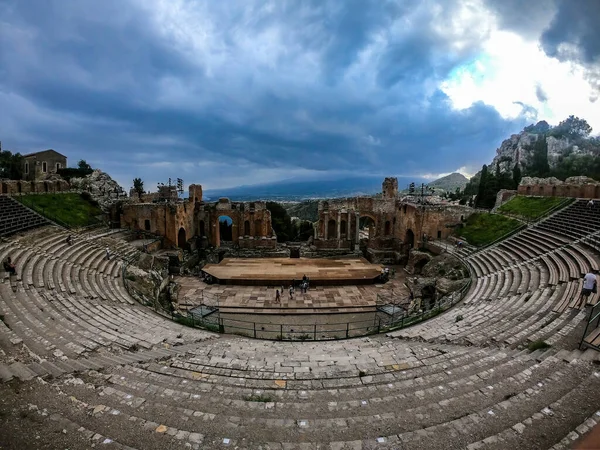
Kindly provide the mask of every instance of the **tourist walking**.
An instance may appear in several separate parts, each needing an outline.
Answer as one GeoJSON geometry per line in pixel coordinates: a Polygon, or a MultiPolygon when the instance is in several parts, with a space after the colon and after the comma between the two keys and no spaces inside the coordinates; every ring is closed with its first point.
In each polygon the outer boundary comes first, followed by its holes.
{"type": "Polygon", "coordinates": [[[580,300],[583,303],[587,302],[587,298],[593,293],[597,293],[597,279],[596,274],[598,271],[593,270],[590,272],[586,273],[583,279],[583,285],[579,301],[580,300]]]}
{"type": "Polygon", "coordinates": [[[111,257],[110,250],[107,246],[106,249],[106,259],[109,260],[110,260],[110,255],[111,257]]]}
{"type": "Polygon", "coordinates": [[[280,291],[278,290],[276,290],[275,302],[278,303],[280,303],[280,291]]]}
{"type": "Polygon", "coordinates": [[[289,289],[289,294],[290,300],[293,300],[294,288],[292,284],[289,289]]]}
{"type": "Polygon", "coordinates": [[[11,275],[17,275],[15,265],[13,264],[10,256],[7,256],[3,263],[4,270],[11,275]]]}

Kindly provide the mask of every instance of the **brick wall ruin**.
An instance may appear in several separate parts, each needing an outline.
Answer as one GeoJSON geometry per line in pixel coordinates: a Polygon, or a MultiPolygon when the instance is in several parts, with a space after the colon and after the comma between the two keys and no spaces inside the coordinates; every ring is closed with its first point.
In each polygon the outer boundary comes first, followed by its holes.
{"type": "Polygon", "coordinates": [[[130,202],[123,205],[120,220],[122,227],[137,230],[144,230],[165,237],[165,245],[185,248],[190,238],[197,237],[202,245],[220,246],[223,241],[220,230],[220,217],[228,217],[231,222],[231,245],[252,249],[271,249],[276,247],[277,243],[271,222],[271,215],[264,202],[232,202],[224,197],[215,203],[204,202],[202,196],[202,187],[198,185],[189,185],[189,199],[173,201],[173,200],[151,203],[142,201],[156,198],[151,195],[144,195],[141,202],[130,202]]]}
{"type": "Polygon", "coordinates": [[[68,181],[62,180],[33,181],[19,180],[4,180],[0,181],[0,193],[11,195],[33,193],[46,193],[63,192],[71,190],[68,181]]]}
{"type": "Polygon", "coordinates": [[[314,244],[318,251],[336,249],[361,250],[367,254],[372,261],[397,261],[413,247],[419,245],[422,239],[431,240],[448,238],[453,232],[455,227],[463,221],[472,213],[472,209],[466,206],[452,205],[418,204],[409,198],[403,199],[398,197],[398,184],[396,178],[386,178],[382,185],[382,195],[373,197],[358,197],[323,201],[319,203],[319,219],[315,226],[314,244]]]}
{"type": "Polygon", "coordinates": [[[568,197],[583,198],[600,198],[600,182],[587,177],[572,177],[568,178],[564,181],[552,177],[548,178],[542,178],[524,177],[518,187],[518,192],[520,195],[543,196],[568,197]]]}

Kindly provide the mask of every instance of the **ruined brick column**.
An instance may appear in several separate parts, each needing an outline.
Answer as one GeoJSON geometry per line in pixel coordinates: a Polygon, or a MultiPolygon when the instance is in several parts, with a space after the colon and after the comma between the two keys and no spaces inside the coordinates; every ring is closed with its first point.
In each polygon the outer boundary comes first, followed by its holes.
{"type": "Polygon", "coordinates": [[[359,237],[359,224],[360,216],[359,212],[355,212],[356,225],[355,236],[355,249],[356,251],[359,247],[360,240],[359,237]]]}
{"type": "Polygon", "coordinates": [[[341,234],[341,212],[338,212],[337,217],[337,234],[338,248],[340,244],[341,234]]]}

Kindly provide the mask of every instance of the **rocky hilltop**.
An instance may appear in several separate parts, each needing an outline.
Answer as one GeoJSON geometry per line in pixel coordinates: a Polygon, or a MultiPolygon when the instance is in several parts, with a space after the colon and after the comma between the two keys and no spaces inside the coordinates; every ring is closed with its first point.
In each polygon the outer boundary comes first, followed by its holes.
{"type": "Polygon", "coordinates": [[[126,193],[121,186],[106,173],[96,168],[91,174],[81,178],[71,178],[70,183],[72,188],[78,189],[89,192],[91,195],[93,200],[97,201],[102,209],[106,211],[110,205],[120,198],[127,197],[126,193]]]}
{"type": "Polygon", "coordinates": [[[564,128],[562,124],[570,120],[568,119],[552,129],[544,120],[534,125],[528,126],[522,131],[503,141],[496,151],[496,155],[489,167],[489,172],[496,172],[499,168],[499,172],[504,173],[512,171],[517,162],[521,169],[532,167],[533,163],[536,144],[543,139],[547,147],[547,160],[550,169],[555,169],[562,158],[571,155],[581,156],[586,155],[598,156],[600,152],[600,144],[597,138],[588,139],[586,134],[564,128]]]}
{"type": "Polygon", "coordinates": [[[455,192],[457,188],[463,191],[468,181],[468,179],[463,175],[459,173],[453,173],[428,183],[428,186],[437,190],[443,190],[447,192],[455,192]]]}

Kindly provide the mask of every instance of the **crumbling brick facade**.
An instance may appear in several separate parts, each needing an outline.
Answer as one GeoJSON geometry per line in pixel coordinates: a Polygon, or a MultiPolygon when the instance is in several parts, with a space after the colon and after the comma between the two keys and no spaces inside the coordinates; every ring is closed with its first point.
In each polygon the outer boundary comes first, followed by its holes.
{"type": "Polygon", "coordinates": [[[12,195],[32,193],[49,193],[70,191],[70,187],[68,181],[62,180],[33,181],[21,180],[5,180],[0,182],[0,193],[12,195]]]}
{"type": "Polygon", "coordinates": [[[370,255],[389,253],[397,253],[396,258],[405,253],[411,248],[420,244],[421,240],[445,239],[453,233],[455,227],[472,214],[472,209],[466,206],[417,204],[408,200],[403,200],[398,197],[398,184],[396,178],[386,178],[382,185],[382,195],[375,197],[358,197],[323,201],[319,203],[319,219],[315,226],[314,244],[318,250],[343,249],[354,250],[364,249],[370,255]],[[364,223],[361,231],[361,221],[370,221],[370,225],[364,223]]]}
{"type": "Polygon", "coordinates": [[[215,203],[207,203],[202,200],[202,187],[198,185],[189,185],[189,198],[182,201],[159,201],[155,203],[130,203],[124,204],[121,216],[121,226],[125,228],[148,231],[163,236],[167,245],[174,245],[184,248],[190,238],[197,237],[201,241],[216,247],[220,246],[222,242],[219,223],[221,217],[227,217],[231,220],[232,230],[231,243],[242,248],[275,248],[277,243],[271,224],[271,216],[265,202],[232,202],[224,197],[215,203]]]}
{"type": "Polygon", "coordinates": [[[567,178],[564,182],[555,178],[536,178],[524,177],[518,187],[518,194],[522,195],[541,196],[566,197],[583,198],[600,198],[600,182],[587,177],[573,177],[567,178]]]}

